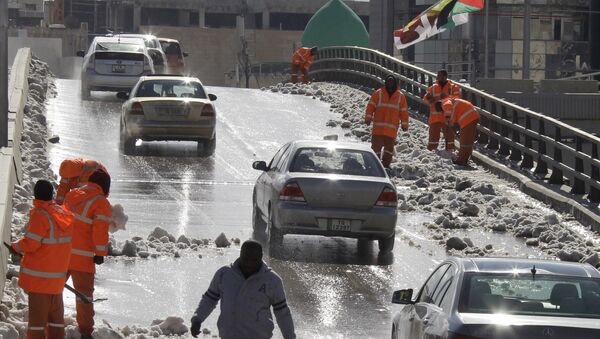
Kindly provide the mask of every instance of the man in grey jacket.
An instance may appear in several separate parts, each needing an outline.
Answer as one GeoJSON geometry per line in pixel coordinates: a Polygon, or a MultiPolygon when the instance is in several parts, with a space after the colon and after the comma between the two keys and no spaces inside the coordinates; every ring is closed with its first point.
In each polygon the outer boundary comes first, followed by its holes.
{"type": "Polygon", "coordinates": [[[219,337],[227,339],[256,339],[271,338],[274,326],[270,308],[272,307],[280,329],[285,339],[296,339],[291,313],[287,305],[285,293],[281,278],[262,261],[262,246],[256,241],[248,240],[242,244],[240,256],[232,265],[223,267],[216,272],[208,289],[204,294],[191,320],[191,333],[195,338],[200,332],[201,324],[211,313],[215,308],[217,304],[221,299],[221,311],[218,321],[219,337]]]}

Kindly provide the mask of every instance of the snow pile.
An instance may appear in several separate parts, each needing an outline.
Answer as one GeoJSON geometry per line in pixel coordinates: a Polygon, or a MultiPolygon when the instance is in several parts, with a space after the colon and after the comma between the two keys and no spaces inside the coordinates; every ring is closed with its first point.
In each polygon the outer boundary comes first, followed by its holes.
{"type": "Polygon", "coordinates": [[[110,233],[114,233],[120,230],[125,230],[126,228],[126,224],[128,220],[128,217],[124,212],[123,206],[119,204],[115,204],[112,208],[112,221],[109,229],[110,233]]]}
{"type": "MultiPolygon", "coordinates": [[[[600,242],[597,236],[587,236],[574,230],[582,227],[579,223],[563,221],[571,218],[550,213],[523,200],[514,200],[515,187],[478,167],[468,168],[454,165],[451,160],[451,153],[446,151],[429,152],[426,148],[428,137],[428,127],[412,118],[408,132],[400,131],[395,149],[396,153],[391,167],[394,181],[399,191],[399,210],[403,213],[411,212],[433,215],[435,223],[424,223],[423,231],[428,238],[437,240],[448,248],[451,253],[486,256],[491,253],[497,254],[490,243],[477,247],[456,236],[456,229],[480,228],[492,232],[510,232],[525,241],[527,245],[538,246],[541,250],[562,260],[588,262],[597,267],[600,265],[600,242]]],[[[366,142],[370,142],[370,128],[364,124],[364,111],[370,97],[365,91],[344,85],[325,83],[299,84],[281,83],[262,90],[276,93],[306,95],[327,102],[337,117],[327,122],[327,126],[339,126],[347,130],[345,135],[366,142]]]]}

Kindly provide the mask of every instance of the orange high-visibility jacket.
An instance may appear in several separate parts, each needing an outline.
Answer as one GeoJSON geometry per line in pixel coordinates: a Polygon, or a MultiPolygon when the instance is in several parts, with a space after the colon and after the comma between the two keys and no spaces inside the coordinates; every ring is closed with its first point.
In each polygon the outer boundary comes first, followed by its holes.
{"type": "Polygon", "coordinates": [[[446,116],[452,124],[458,124],[461,129],[471,123],[480,119],[480,115],[477,110],[475,106],[470,102],[466,100],[462,99],[448,99],[443,101],[442,107],[446,116]]]}
{"type": "Polygon", "coordinates": [[[96,183],[88,183],[84,186],[73,190],[67,194],[65,201],[66,208],[74,214],[73,231],[73,239],[69,269],[81,272],[95,273],[95,265],[93,261],[93,256],[107,256],[109,234],[108,236],[109,225],[112,220],[112,209],[110,203],[104,195],[102,189],[96,183]]]}
{"type": "Polygon", "coordinates": [[[303,47],[302,47],[295,52],[292,57],[292,64],[296,64],[305,69],[308,70],[314,61],[314,57],[311,53],[311,48],[303,47]]]}
{"type": "Polygon", "coordinates": [[[436,80],[436,83],[427,89],[427,92],[423,99],[430,105],[429,110],[430,108],[429,124],[438,123],[447,123],[443,112],[438,112],[435,106],[435,102],[442,100],[442,94],[445,94],[446,98],[460,98],[461,94],[459,86],[455,84],[449,79],[446,84],[442,87],[436,80]]]}
{"type": "Polygon", "coordinates": [[[104,166],[98,162],[93,160],[86,160],[80,158],[68,159],[62,162],[59,169],[59,175],[62,177],[57,190],[56,203],[63,204],[66,194],[71,190],[79,186],[88,182],[90,176],[97,170],[102,170],[108,174],[108,172],[104,166]]]}
{"type": "Polygon", "coordinates": [[[365,123],[373,123],[372,135],[377,135],[390,137],[396,139],[397,133],[401,121],[403,129],[407,129],[409,121],[408,108],[406,99],[400,90],[396,90],[390,98],[384,86],[374,92],[366,108],[365,123]]]}
{"type": "Polygon", "coordinates": [[[66,280],[70,257],[71,249],[73,215],[55,203],[48,201],[34,200],[34,206],[29,213],[29,221],[26,227],[27,232],[23,238],[11,245],[18,252],[24,255],[21,264],[19,276],[19,286],[27,292],[46,294],[61,294],[66,280]]]}

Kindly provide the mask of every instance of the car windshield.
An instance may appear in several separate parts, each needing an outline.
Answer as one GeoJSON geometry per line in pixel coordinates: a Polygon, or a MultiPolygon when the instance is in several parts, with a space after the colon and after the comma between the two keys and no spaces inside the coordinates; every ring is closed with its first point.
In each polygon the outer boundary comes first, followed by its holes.
{"type": "Polygon", "coordinates": [[[126,52],[144,52],[144,47],[140,44],[125,43],[111,42],[98,42],[96,45],[96,51],[103,51],[126,52]]]}
{"type": "Polygon", "coordinates": [[[290,167],[290,172],[322,173],[352,175],[361,176],[386,177],[375,156],[369,152],[357,150],[347,149],[315,148],[303,148],[298,150],[290,167]]]}
{"type": "Polygon", "coordinates": [[[461,295],[459,306],[459,312],[474,313],[500,313],[545,316],[600,318],[600,279],[561,276],[557,275],[543,275],[539,273],[534,279],[531,274],[467,274],[461,295]]]}
{"type": "Polygon", "coordinates": [[[201,84],[195,81],[177,80],[150,80],[142,82],[139,87],[136,93],[135,97],[169,97],[192,98],[206,99],[207,97],[205,92],[201,84]]]}
{"type": "Polygon", "coordinates": [[[181,53],[180,47],[178,43],[174,42],[162,41],[161,46],[166,55],[174,55],[179,56],[181,53]]]}

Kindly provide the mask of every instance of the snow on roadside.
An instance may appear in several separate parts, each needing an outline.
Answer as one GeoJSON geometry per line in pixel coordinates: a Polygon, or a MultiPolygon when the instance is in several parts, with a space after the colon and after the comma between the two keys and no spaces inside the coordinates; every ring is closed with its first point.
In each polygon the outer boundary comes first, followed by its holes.
{"type": "MultiPolygon", "coordinates": [[[[528,246],[538,246],[544,252],[561,260],[589,263],[600,268],[600,237],[590,231],[581,231],[584,227],[567,215],[560,215],[541,203],[521,193],[516,187],[477,166],[466,168],[454,165],[446,151],[431,152],[426,150],[428,127],[412,118],[408,132],[400,132],[397,142],[395,159],[392,165],[393,180],[398,188],[399,210],[404,213],[415,212],[426,213],[434,216],[434,223],[424,222],[422,231],[431,239],[437,240],[452,253],[484,256],[492,254],[499,255],[492,244],[472,244],[470,239],[461,239],[455,236],[456,230],[477,228],[490,232],[509,232],[519,238],[523,238],[528,246]]],[[[344,85],[329,83],[295,84],[281,83],[262,90],[277,93],[310,96],[330,104],[331,109],[339,117],[327,122],[327,126],[339,126],[347,130],[346,136],[366,142],[370,141],[370,128],[364,124],[364,110],[370,96],[363,90],[344,85]]]]}

